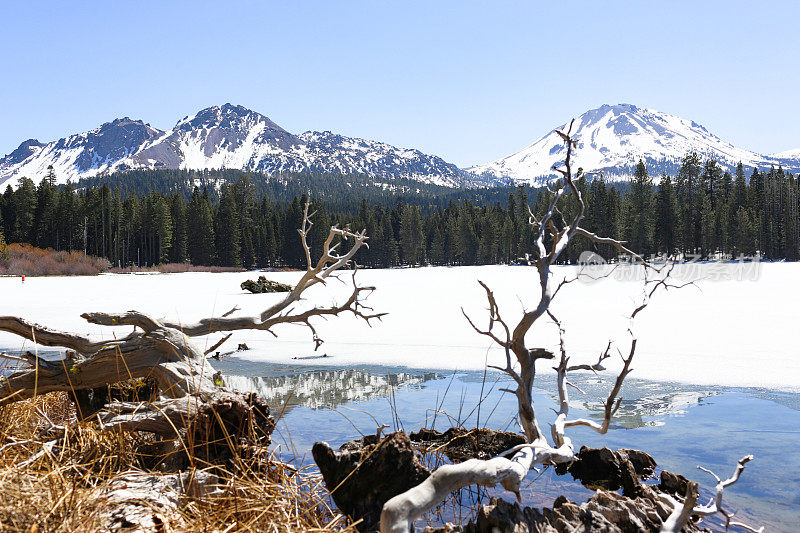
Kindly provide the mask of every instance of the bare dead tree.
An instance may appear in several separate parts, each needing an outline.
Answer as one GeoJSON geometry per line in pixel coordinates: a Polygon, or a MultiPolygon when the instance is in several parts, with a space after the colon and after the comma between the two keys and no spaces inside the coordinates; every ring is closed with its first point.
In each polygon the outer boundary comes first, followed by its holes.
{"type": "Polygon", "coordinates": [[[485,291],[488,303],[489,325],[483,330],[464,311],[464,316],[475,331],[489,338],[504,350],[506,366],[491,366],[510,376],[517,388],[505,390],[516,395],[520,427],[527,442],[508,450],[489,460],[470,459],[465,462],[441,466],[423,482],[386,502],[381,513],[381,532],[386,533],[408,533],[416,519],[445,500],[450,493],[470,485],[494,486],[498,484],[520,498],[520,485],[530,469],[537,464],[552,465],[576,461],[575,445],[566,433],[569,428],[586,427],[602,434],[608,431],[610,422],[620,405],[620,389],[630,372],[637,345],[634,322],[638,314],[646,308],[657,290],[677,287],[670,282],[669,275],[674,266],[656,267],[628,248],[623,241],[597,235],[579,226],[586,210],[584,200],[573,180],[571,155],[576,141],[570,135],[572,127],[572,122],[566,132],[557,131],[566,145],[567,151],[563,167],[552,167],[561,177],[554,190],[547,209],[540,218],[530,211],[529,223],[538,230],[532,264],[536,268],[540,290],[538,303],[532,310],[526,311],[515,325],[511,326],[502,316],[493,292],[486,284],[479,282],[485,291]],[[605,401],[603,420],[569,419],[568,373],[577,370],[602,370],[604,361],[610,357],[611,343],[606,347],[596,363],[571,365],[564,344],[563,327],[550,310],[551,302],[560,289],[575,278],[554,282],[552,268],[575,236],[581,236],[595,243],[611,245],[620,253],[631,256],[633,265],[644,269],[644,284],[641,300],[629,316],[630,344],[626,355],[620,354],[623,365],[605,401]],[[546,314],[557,325],[561,334],[560,353],[557,366],[558,411],[551,425],[551,442],[541,428],[535,411],[532,394],[537,361],[555,359],[555,355],[547,349],[527,347],[526,336],[532,326],[546,314]],[[571,193],[577,205],[577,213],[568,221],[560,208],[571,193]]]}
{"type": "Polygon", "coordinates": [[[106,426],[145,430],[164,435],[174,433],[176,426],[187,425],[199,408],[219,397],[229,401],[236,391],[226,391],[221,378],[192,338],[218,332],[232,332],[238,330],[264,330],[277,337],[274,328],[283,324],[300,324],[309,328],[317,347],[323,342],[314,326],[314,320],[350,313],[368,323],[383,316],[365,305],[365,299],[375,288],[358,284],[354,267],[351,294],[342,303],[296,310],[295,306],[311,287],[337,277],[337,271],[354,264],[353,256],[368,241],[365,231],[355,232],[346,227],[331,226],[318,260],[313,261],[308,237],[313,215],[306,203],[299,233],[306,260],[306,270],[292,291],[258,315],[235,317],[238,306],[218,317],[205,318],[190,324],[157,319],[136,311],[121,313],[90,312],[81,315],[87,322],[105,326],[133,326],[133,332],[119,339],[100,341],[74,333],[58,331],[15,316],[0,316],[0,330],[13,333],[38,345],[67,348],[66,356],[53,362],[29,351],[24,357],[30,366],[0,380],[0,406],[54,391],[77,391],[102,387],[134,378],[154,378],[158,385],[159,402],[146,404],[111,403],[99,417],[106,426]]]}
{"type": "Polygon", "coordinates": [[[661,533],[679,533],[688,522],[691,516],[705,517],[720,513],[726,518],[726,529],[733,527],[738,527],[753,533],[762,533],[765,527],[755,528],[744,523],[733,520],[734,514],[723,508],[722,501],[724,489],[738,481],[747,463],[754,458],[751,454],[740,459],[737,463],[736,469],[730,478],[723,480],[706,468],[698,466],[698,469],[705,471],[715,478],[717,482],[715,489],[715,494],[710,503],[704,506],[696,504],[697,500],[697,484],[691,481],[688,485],[684,501],[680,502],[665,494],[661,497],[673,507],[673,511],[662,527],[661,533]]]}

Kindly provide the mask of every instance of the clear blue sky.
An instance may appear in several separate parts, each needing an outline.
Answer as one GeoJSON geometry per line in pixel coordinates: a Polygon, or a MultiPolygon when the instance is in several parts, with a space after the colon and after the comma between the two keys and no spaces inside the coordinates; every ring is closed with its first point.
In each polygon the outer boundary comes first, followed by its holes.
{"type": "Polygon", "coordinates": [[[9,153],[24,139],[50,140],[92,128],[120,116],[136,117],[168,130],[178,119],[208,106],[235,102],[263,113],[291,132],[324,129],[421,149],[463,166],[487,161],[514,152],[570,118],[604,103],[631,103],[691,118],[734,145],[764,153],[800,148],[800,2],[506,2],[350,2],[342,1],[208,2],[11,2],[4,0],[0,12],[0,153],[9,153]]]}

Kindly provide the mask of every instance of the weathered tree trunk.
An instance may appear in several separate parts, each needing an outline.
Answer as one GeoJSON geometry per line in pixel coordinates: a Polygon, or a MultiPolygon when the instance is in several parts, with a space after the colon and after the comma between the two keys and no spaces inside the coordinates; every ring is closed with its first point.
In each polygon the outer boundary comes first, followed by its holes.
{"type": "Polygon", "coordinates": [[[216,476],[203,471],[192,471],[178,474],[155,475],[141,472],[128,472],[114,478],[97,496],[99,507],[96,517],[96,525],[99,531],[137,531],[149,533],[159,533],[183,528],[187,525],[180,511],[180,505],[185,498],[192,497],[208,498],[222,492],[216,476]]]}

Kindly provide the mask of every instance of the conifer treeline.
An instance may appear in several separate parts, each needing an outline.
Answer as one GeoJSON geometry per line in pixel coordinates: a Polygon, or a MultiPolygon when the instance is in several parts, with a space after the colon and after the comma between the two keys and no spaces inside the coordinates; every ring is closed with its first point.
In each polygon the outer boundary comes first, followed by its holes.
{"type": "MultiPolygon", "coordinates": [[[[55,186],[52,172],[38,185],[23,177],[14,191],[10,186],[0,198],[0,239],[60,250],[82,250],[108,259],[113,265],[150,265],[167,262],[246,267],[304,266],[298,233],[305,196],[288,201],[265,197],[246,174],[214,190],[195,188],[189,199],[178,190],[169,194],[151,192],[141,195],[125,194],[104,184],[75,191],[71,186],[55,186]]],[[[591,231],[628,241],[631,248],[642,253],[708,257],[762,254],[765,258],[797,260],[800,255],[797,179],[777,168],[766,172],[753,171],[748,180],[740,164],[733,177],[711,160],[703,162],[696,154],[688,154],[674,179],[664,175],[656,186],[641,161],[627,191],[581,176],[575,181],[588,204],[582,226],[591,231]]],[[[319,250],[331,224],[349,225],[355,229],[366,228],[371,248],[359,252],[359,263],[374,267],[426,264],[467,265],[512,262],[534,250],[534,229],[528,223],[529,207],[538,215],[547,207],[550,194],[546,189],[535,191],[520,187],[512,190],[504,201],[487,201],[486,192],[475,193],[474,199],[409,201],[397,196],[391,202],[327,198],[325,202],[313,198],[311,209],[317,212],[309,239],[314,250],[319,250]]],[[[562,258],[573,263],[590,243],[574,240],[562,258]]],[[[573,197],[555,222],[559,228],[578,208],[573,197]]],[[[594,249],[608,259],[614,255],[613,249],[594,249]]]]}

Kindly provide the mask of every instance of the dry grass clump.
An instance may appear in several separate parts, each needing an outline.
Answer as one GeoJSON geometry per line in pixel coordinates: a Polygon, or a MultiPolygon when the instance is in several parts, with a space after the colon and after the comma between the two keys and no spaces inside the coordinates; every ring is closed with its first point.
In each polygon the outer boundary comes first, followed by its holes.
{"type": "Polygon", "coordinates": [[[245,475],[228,478],[228,492],[222,496],[192,499],[182,510],[189,530],[216,531],[226,531],[235,523],[234,530],[242,531],[303,532],[357,531],[353,526],[348,526],[346,518],[331,508],[321,476],[301,472],[295,473],[277,468],[265,477],[245,475]]]}
{"type": "MultiPolygon", "coordinates": [[[[91,421],[76,421],[74,406],[66,393],[51,393],[46,395],[0,407],[0,531],[107,531],[109,515],[114,512],[114,489],[127,488],[126,481],[132,476],[153,481],[171,475],[146,469],[147,457],[140,449],[146,449],[149,439],[139,434],[103,430],[91,421]]],[[[211,490],[189,492],[178,500],[177,508],[165,508],[158,503],[158,493],[154,491],[137,504],[149,514],[158,509],[155,531],[259,531],[282,532],[352,530],[343,517],[330,508],[320,476],[294,470],[272,459],[266,449],[258,454],[238,458],[229,469],[218,467],[205,469],[216,477],[211,490]]],[[[123,519],[115,524],[121,528],[126,524],[123,519]]]]}

